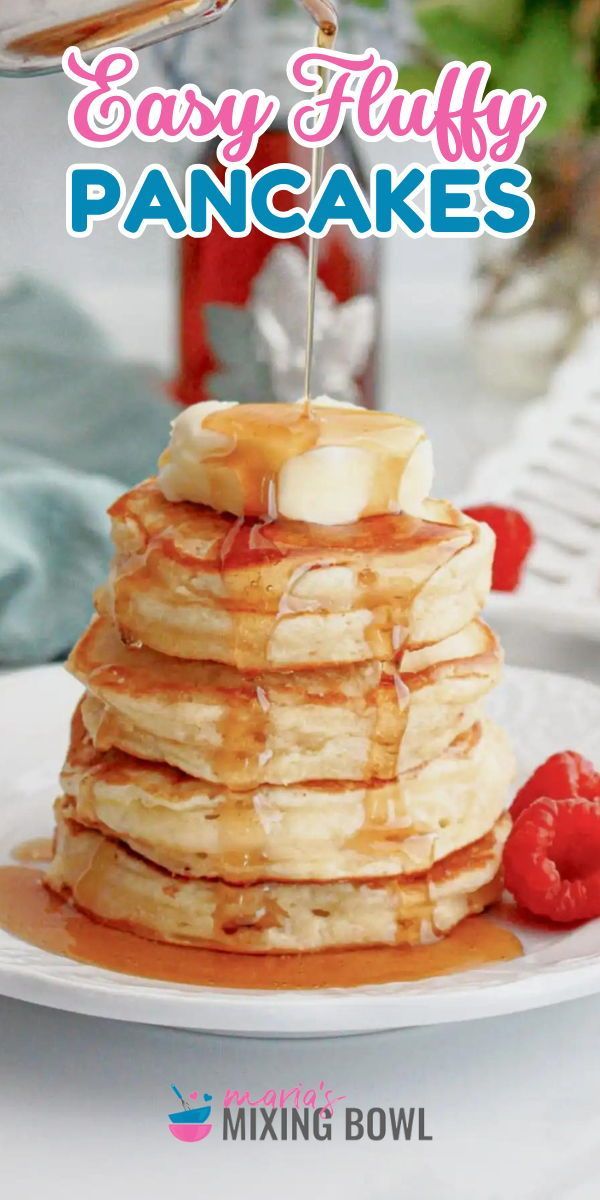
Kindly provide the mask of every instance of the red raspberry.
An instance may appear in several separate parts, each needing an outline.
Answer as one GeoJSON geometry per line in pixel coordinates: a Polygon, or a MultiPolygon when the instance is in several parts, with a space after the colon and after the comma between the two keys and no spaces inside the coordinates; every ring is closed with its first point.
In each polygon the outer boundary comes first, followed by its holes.
{"type": "Polygon", "coordinates": [[[561,800],[542,798],[534,801],[522,814],[513,827],[504,850],[504,864],[505,882],[518,904],[532,913],[560,923],[587,920],[600,916],[600,801],[571,798],[561,800]]]}
{"type": "Polygon", "coordinates": [[[496,545],[492,573],[492,589],[498,591],[514,591],[519,583],[525,561],[534,543],[534,534],[531,526],[522,513],[515,509],[491,504],[486,504],[465,509],[465,513],[473,519],[484,522],[491,526],[496,536],[496,545]]]}
{"type": "Polygon", "coordinates": [[[600,777],[591,762],[572,750],[567,750],[553,755],[538,767],[518,792],[511,807],[511,815],[514,822],[533,801],[543,797],[559,800],[574,797],[589,799],[600,798],[600,777]]]}

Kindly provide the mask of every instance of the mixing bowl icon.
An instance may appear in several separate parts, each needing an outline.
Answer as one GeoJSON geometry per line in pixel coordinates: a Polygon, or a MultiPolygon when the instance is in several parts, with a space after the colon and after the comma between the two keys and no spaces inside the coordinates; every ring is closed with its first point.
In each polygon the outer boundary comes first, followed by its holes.
{"type": "Polygon", "coordinates": [[[175,1122],[169,1124],[169,1129],[172,1135],[178,1140],[185,1142],[197,1142],[205,1139],[210,1133],[213,1127],[212,1123],[202,1123],[200,1124],[175,1122]]]}
{"type": "MultiPolygon", "coordinates": [[[[182,1110],[169,1114],[169,1129],[172,1135],[178,1140],[186,1142],[195,1142],[203,1140],[212,1132],[213,1125],[208,1120],[210,1116],[212,1096],[205,1093],[203,1098],[206,1104],[192,1108],[177,1087],[172,1084],[172,1089],[181,1101],[182,1110]]],[[[196,1100],[198,1093],[194,1092],[190,1095],[190,1099],[196,1100]]]]}

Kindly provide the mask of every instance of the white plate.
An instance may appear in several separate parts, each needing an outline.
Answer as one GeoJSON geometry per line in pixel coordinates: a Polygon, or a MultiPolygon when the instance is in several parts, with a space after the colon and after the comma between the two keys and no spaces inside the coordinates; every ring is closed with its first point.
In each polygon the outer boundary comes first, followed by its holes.
{"type": "MultiPolygon", "coordinates": [[[[203,988],[142,980],[79,964],[32,947],[0,930],[0,993],[36,1003],[92,1015],[240,1035],[271,1036],[339,1035],[491,1016],[547,1005],[600,990],[600,924],[600,920],[569,932],[525,934],[525,957],[497,966],[421,982],[318,991],[272,993],[203,988]]],[[[0,853],[5,860],[16,842],[51,831],[51,805],[67,734],[69,715],[80,688],[56,665],[9,675],[0,680],[0,739],[3,749],[3,798],[0,822],[0,853]]],[[[528,772],[552,751],[573,747],[600,762],[600,689],[585,681],[544,672],[512,669],[489,705],[492,714],[506,725],[517,749],[521,774],[528,772]]]]}

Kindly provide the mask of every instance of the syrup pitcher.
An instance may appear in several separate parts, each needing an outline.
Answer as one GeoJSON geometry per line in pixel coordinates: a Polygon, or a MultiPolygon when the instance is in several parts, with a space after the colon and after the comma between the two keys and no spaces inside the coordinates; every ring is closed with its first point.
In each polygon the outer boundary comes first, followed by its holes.
{"type": "Polygon", "coordinates": [[[70,45],[78,45],[82,51],[96,51],[107,46],[125,44],[134,50],[215,21],[232,7],[236,0],[120,0],[116,4],[106,0],[3,0],[0,16],[0,75],[32,75],[48,73],[60,69],[63,51],[70,45]]]}
{"type": "MultiPolygon", "coordinates": [[[[357,240],[342,226],[311,247],[306,237],[282,242],[255,228],[243,239],[234,239],[216,223],[209,237],[184,239],[173,248],[180,257],[179,351],[174,393],[185,405],[209,398],[243,401],[295,401],[305,393],[309,372],[312,392],[374,406],[377,329],[378,239],[357,240]]],[[[338,32],[338,14],[330,0],[170,0],[122,0],[118,5],[96,0],[7,0],[0,16],[0,74],[30,75],[59,70],[63,50],[74,43],[90,56],[105,46],[125,44],[134,49],[161,41],[155,52],[169,87],[197,80],[206,96],[216,97],[224,88],[260,88],[279,97],[281,107],[277,122],[263,134],[249,166],[254,173],[281,161],[312,169],[314,182],[334,162],[348,162],[362,186],[367,185],[351,134],[345,129],[320,161],[293,141],[286,126],[289,109],[299,97],[287,80],[286,65],[291,53],[317,38],[321,45],[332,46],[338,32]],[[236,5],[228,21],[217,20],[236,5]],[[192,31],[207,26],[197,38],[192,31]]],[[[372,43],[391,57],[406,20],[404,0],[340,4],[339,43],[344,49],[360,51],[372,43]]],[[[222,180],[225,171],[210,146],[204,159],[222,180]]]]}

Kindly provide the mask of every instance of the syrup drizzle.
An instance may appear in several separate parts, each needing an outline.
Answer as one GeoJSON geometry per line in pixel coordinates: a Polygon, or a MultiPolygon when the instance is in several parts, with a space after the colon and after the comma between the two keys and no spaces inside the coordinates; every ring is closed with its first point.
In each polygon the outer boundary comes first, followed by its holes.
{"type": "MultiPolygon", "coordinates": [[[[135,851],[175,874],[223,878],[234,883],[277,878],[296,857],[293,818],[291,828],[287,823],[289,815],[270,799],[268,790],[233,792],[229,778],[235,774],[228,758],[223,768],[229,789],[224,793],[215,785],[199,783],[174,768],[132,761],[127,754],[98,745],[96,750],[86,735],[78,708],[73,721],[72,739],[62,780],[66,795],[76,797],[75,818],[110,837],[122,836],[135,851]],[[151,800],[143,800],[143,813],[138,818],[134,799],[125,810],[125,828],[119,825],[123,810],[105,803],[106,794],[132,787],[132,796],[140,786],[148,797],[157,796],[154,814],[151,800]],[[174,824],[161,800],[171,797],[182,806],[174,824]],[[143,837],[144,823],[152,819],[152,838],[147,842],[143,837]],[[189,811],[186,804],[200,793],[207,798],[189,811]]],[[[343,795],[343,818],[356,821],[355,833],[339,832],[333,842],[315,837],[312,850],[316,860],[303,863],[308,876],[324,851],[333,853],[336,845],[341,862],[351,871],[376,859],[397,858],[400,847],[406,859],[398,869],[425,870],[433,865],[436,836],[427,826],[409,825],[402,788],[396,784],[330,782],[326,789],[333,817],[338,812],[339,796],[343,795]]],[[[309,784],[303,794],[307,821],[319,824],[321,791],[309,784]]],[[[463,740],[465,749],[470,748],[467,735],[463,740]]]]}
{"type": "MultiPolygon", "coordinates": [[[[70,669],[89,689],[82,703],[84,722],[98,751],[117,748],[136,757],[153,761],[164,761],[190,775],[243,791],[268,783],[280,784],[326,778],[350,780],[395,780],[399,756],[408,722],[410,692],[435,681],[439,667],[432,666],[408,676],[409,688],[396,668],[378,663],[359,664],[341,672],[336,667],[318,671],[245,676],[228,667],[167,658],[145,648],[135,650],[125,647],[107,622],[99,618],[82,637],[71,657],[70,669]],[[325,750],[334,728],[339,728],[339,718],[330,713],[339,708],[366,749],[349,763],[341,748],[335,754],[325,750]],[[310,752],[296,764],[292,778],[286,768],[288,737],[282,739],[279,730],[283,721],[290,737],[310,736],[310,752]],[[311,769],[318,756],[319,770],[311,769]]],[[[450,663],[449,672],[482,669],[482,654],[470,661],[450,663]]]]}
{"type": "MultiPolygon", "coordinates": [[[[343,446],[377,451],[378,469],[371,481],[368,494],[359,519],[389,513],[397,499],[404,474],[419,438],[419,432],[415,424],[394,414],[322,405],[302,405],[279,403],[249,403],[212,412],[203,417],[203,428],[219,434],[229,445],[203,457],[202,468],[210,479],[213,471],[217,490],[221,488],[223,467],[227,469],[230,490],[227,496],[216,491],[215,498],[225,501],[211,505],[255,518],[275,516],[273,501],[282,470],[290,460],[318,447],[343,446]]],[[[167,449],[159,462],[163,466],[170,462],[171,451],[167,449]]]]}
{"type": "MultiPolygon", "coordinates": [[[[114,521],[113,535],[119,551],[111,588],[99,597],[100,612],[114,619],[125,643],[143,642],[158,651],[188,659],[210,658],[247,671],[265,670],[274,662],[273,647],[282,623],[304,613],[344,611],[364,613],[362,659],[397,660],[405,645],[415,600],[434,573],[474,540],[474,530],[467,525],[441,524],[406,515],[372,517],[346,526],[322,526],[286,521],[255,521],[218,515],[191,503],[168,504],[153,480],[121,498],[111,510],[114,521]],[[327,586],[326,567],[347,567],[353,575],[352,593],[337,599],[327,586]],[[206,638],[202,610],[215,609],[227,614],[227,628],[206,638]],[[310,596],[299,595],[296,580],[311,571],[313,585],[310,596]],[[192,615],[196,605],[200,623],[181,621],[184,609],[192,615]]],[[[308,654],[306,661],[284,662],[296,670],[316,666],[308,654]]],[[[225,419],[228,413],[216,413],[215,419],[225,419]]]]}
{"type": "MultiPolygon", "coordinates": [[[[308,258],[308,281],[304,389],[304,410],[310,412],[312,373],[314,354],[315,306],[319,244],[317,238],[309,237],[308,258]]],[[[332,49],[335,43],[337,32],[337,23],[335,11],[329,4],[323,3],[311,4],[304,4],[318,21],[316,37],[316,46],[320,49],[332,49]]],[[[311,154],[311,178],[310,201],[311,208],[322,182],[324,162],[324,146],[315,146],[311,154]]],[[[320,84],[317,95],[319,95],[326,89],[330,71],[323,67],[319,67],[320,84]]]]}
{"type": "Polygon", "coordinates": [[[317,952],[293,955],[238,954],[155,942],[93,921],[66,901],[44,888],[42,871],[22,866],[0,867],[0,927],[18,938],[48,952],[127,975],[207,987],[277,990],[356,987],[371,984],[416,980],[464,971],[517,958],[523,953],[518,936],[484,916],[468,917],[442,940],[426,945],[317,952]]]}

